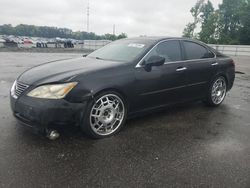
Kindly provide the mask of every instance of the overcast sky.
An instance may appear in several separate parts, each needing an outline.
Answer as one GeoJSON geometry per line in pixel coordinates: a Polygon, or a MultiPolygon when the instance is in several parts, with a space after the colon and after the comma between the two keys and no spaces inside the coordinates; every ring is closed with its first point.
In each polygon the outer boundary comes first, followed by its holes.
{"type": "MultiPolygon", "coordinates": [[[[185,26],[192,18],[189,11],[196,2],[198,0],[90,0],[90,31],[97,33],[97,34],[112,33],[114,23],[116,26],[116,34],[123,32],[127,33],[129,37],[133,36],[146,35],[151,36],[155,35],[164,36],[180,36],[185,26]]],[[[0,24],[7,24],[7,23],[15,25],[22,23],[43,26],[53,26],[70,28],[75,31],[80,30],[86,30],[86,19],[87,0],[0,0],[0,24]]],[[[216,8],[222,0],[211,0],[216,8]]]]}

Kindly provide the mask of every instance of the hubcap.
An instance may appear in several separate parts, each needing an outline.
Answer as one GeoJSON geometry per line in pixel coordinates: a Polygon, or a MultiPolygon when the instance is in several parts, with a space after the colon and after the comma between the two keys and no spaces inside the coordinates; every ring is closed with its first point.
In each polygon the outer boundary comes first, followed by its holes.
{"type": "Polygon", "coordinates": [[[226,93],[226,84],[225,79],[221,77],[222,78],[218,78],[214,83],[212,89],[212,100],[214,104],[219,104],[224,100],[226,93]]]}
{"type": "Polygon", "coordinates": [[[90,117],[90,124],[92,129],[96,134],[104,136],[109,135],[116,131],[120,126],[124,118],[124,113],[125,111],[123,101],[116,95],[112,94],[108,94],[103,96],[96,101],[91,110],[90,117]]]}

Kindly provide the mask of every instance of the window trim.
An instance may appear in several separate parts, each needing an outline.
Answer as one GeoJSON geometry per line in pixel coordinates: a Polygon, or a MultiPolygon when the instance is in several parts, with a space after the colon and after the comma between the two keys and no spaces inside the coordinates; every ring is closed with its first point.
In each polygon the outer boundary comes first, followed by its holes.
{"type": "Polygon", "coordinates": [[[171,39],[173,40],[163,41],[156,45],[150,50],[151,52],[144,57],[144,61],[148,56],[149,55],[151,55],[149,54],[160,46],[160,45],[165,43],[165,44],[169,42],[173,41],[177,43],[177,47],[179,47],[180,56],[180,60],[171,61],[167,61],[163,63],[165,64],[169,62],[181,61],[184,60],[184,56],[182,55],[184,55],[182,51],[182,48],[180,40],[175,39],[171,39]]]}
{"type": "Polygon", "coordinates": [[[203,44],[202,43],[191,40],[189,40],[185,39],[181,41],[183,48],[183,50],[185,58],[187,58],[186,47],[185,49],[184,42],[188,42],[196,44],[205,48],[206,50],[214,55],[214,57],[207,58],[195,59],[187,59],[184,61],[189,61],[204,60],[217,58],[216,54],[212,51],[206,46],[203,44]]]}
{"type": "Polygon", "coordinates": [[[216,59],[217,58],[216,54],[203,44],[202,43],[191,40],[185,39],[166,39],[161,41],[160,41],[155,44],[140,60],[136,65],[135,68],[139,68],[144,67],[142,64],[143,61],[148,54],[151,53],[152,50],[158,45],[164,42],[171,41],[176,40],[174,41],[179,41],[180,45],[181,53],[182,58],[184,58],[186,51],[185,53],[185,49],[183,43],[185,41],[192,42],[202,46],[215,55],[214,56],[213,58],[194,59],[188,60],[184,60],[184,59],[180,61],[165,62],[164,65],[167,64],[171,64],[184,62],[201,61],[212,59],[216,59]]]}
{"type": "MultiPolygon", "coordinates": [[[[160,44],[164,42],[173,41],[178,41],[180,46],[181,56],[181,58],[183,58],[183,54],[180,42],[182,41],[179,39],[166,39],[161,41],[160,41],[155,44],[141,59],[137,64],[135,67],[136,68],[143,67],[142,63],[145,58],[160,44]]],[[[163,64],[175,62],[177,61],[174,61],[170,62],[166,62],[163,64]]]]}

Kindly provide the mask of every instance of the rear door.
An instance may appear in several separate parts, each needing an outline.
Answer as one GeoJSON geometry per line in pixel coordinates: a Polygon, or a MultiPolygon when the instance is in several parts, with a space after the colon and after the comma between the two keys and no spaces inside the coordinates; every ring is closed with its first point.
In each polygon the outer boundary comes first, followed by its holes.
{"type": "Polygon", "coordinates": [[[186,69],[187,79],[187,92],[186,94],[189,99],[202,98],[206,96],[207,89],[210,81],[213,75],[215,74],[218,63],[216,62],[216,58],[214,53],[210,51],[207,47],[193,41],[183,40],[182,43],[183,48],[185,56],[187,71],[186,69]]]}

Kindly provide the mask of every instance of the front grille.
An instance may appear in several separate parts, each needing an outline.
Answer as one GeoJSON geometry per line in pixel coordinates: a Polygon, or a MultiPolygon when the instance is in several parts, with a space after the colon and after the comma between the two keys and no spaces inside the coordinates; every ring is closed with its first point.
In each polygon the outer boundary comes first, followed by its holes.
{"type": "Polygon", "coordinates": [[[15,94],[18,98],[29,86],[29,85],[24,84],[18,81],[17,80],[15,90],[15,94]]]}

